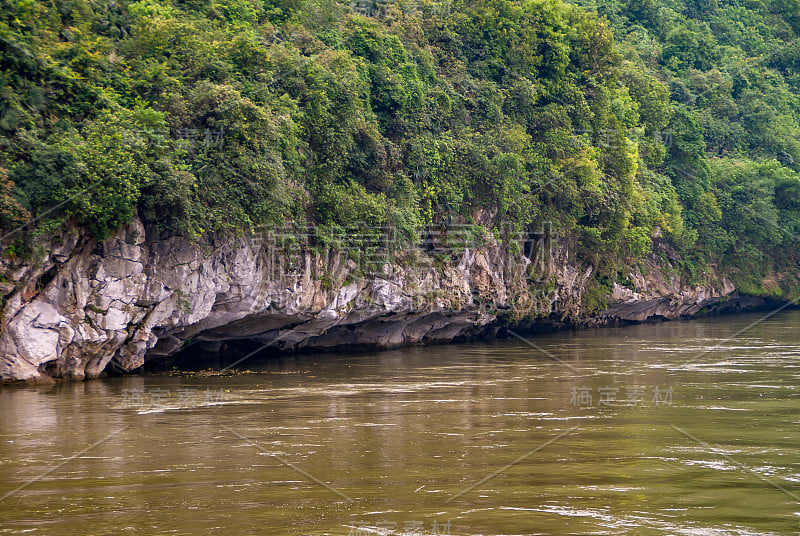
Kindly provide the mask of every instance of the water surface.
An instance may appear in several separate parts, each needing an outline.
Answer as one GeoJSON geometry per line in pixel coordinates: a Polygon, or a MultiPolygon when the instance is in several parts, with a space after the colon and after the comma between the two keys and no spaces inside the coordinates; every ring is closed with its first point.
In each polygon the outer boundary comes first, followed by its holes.
{"type": "Polygon", "coordinates": [[[254,373],[220,377],[128,377],[46,387],[0,389],[0,495],[12,493],[0,501],[0,534],[313,535],[421,534],[486,535],[528,534],[735,535],[800,534],[800,400],[800,311],[777,314],[728,341],[729,337],[760,319],[759,315],[553,334],[529,339],[538,349],[518,340],[484,344],[446,346],[357,355],[315,355],[245,363],[254,373]]]}

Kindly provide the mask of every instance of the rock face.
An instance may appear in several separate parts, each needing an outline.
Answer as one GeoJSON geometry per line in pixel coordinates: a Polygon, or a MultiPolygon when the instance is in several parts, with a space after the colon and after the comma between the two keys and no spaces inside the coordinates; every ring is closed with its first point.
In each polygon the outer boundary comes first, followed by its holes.
{"type": "Polygon", "coordinates": [[[100,244],[77,232],[61,237],[57,243],[40,244],[41,254],[32,261],[4,266],[13,283],[0,283],[4,299],[0,341],[0,380],[84,379],[97,377],[108,367],[128,371],[141,366],[145,360],[165,359],[192,343],[212,350],[235,340],[278,350],[341,349],[350,347],[382,349],[407,345],[448,342],[493,335],[507,325],[531,328],[534,324],[597,325],[613,322],[690,316],[735,291],[728,280],[707,287],[683,287],[677,280],[665,278],[653,260],[645,276],[638,269],[630,274],[631,286],[615,284],[610,305],[603,313],[587,314],[581,309],[582,297],[594,268],[577,264],[566,241],[539,242],[512,255],[510,248],[490,240],[478,249],[468,248],[443,260],[416,250],[400,252],[376,271],[366,272],[351,258],[339,252],[307,249],[277,257],[261,244],[248,240],[193,243],[179,237],[151,238],[137,219],[100,244]]]}

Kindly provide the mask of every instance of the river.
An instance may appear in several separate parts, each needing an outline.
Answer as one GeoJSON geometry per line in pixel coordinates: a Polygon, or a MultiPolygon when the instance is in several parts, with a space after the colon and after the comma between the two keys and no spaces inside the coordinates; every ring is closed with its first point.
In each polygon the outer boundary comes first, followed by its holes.
{"type": "Polygon", "coordinates": [[[560,333],[487,343],[419,348],[359,355],[321,354],[243,363],[251,372],[225,376],[197,374],[118,377],[86,382],[0,390],[0,534],[86,535],[355,535],[392,534],[511,535],[524,534],[739,535],[800,535],[800,329],[800,310],[763,318],[763,314],[560,333]]]}

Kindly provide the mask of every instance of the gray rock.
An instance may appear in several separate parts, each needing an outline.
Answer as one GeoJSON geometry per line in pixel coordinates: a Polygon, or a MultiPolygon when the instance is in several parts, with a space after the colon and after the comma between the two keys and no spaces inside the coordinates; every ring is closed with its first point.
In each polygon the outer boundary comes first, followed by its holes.
{"type": "Polygon", "coordinates": [[[280,350],[331,349],[353,347],[382,349],[409,345],[441,343],[492,335],[504,324],[531,325],[544,322],[599,324],[615,321],[643,321],[653,317],[676,318],[694,314],[736,290],[729,280],[713,281],[702,286],[686,287],[664,277],[654,259],[648,262],[646,275],[637,269],[630,273],[631,287],[615,284],[610,308],[600,314],[588,315],[581,309],[581,297],[594,268],[577,263],[566,241],[556,243],[544,254],[538,250],[530,259],[492,242],[478,249],[468,249],[451,262],[433,259],[418,251],[404,251],[378,273],[360,276],[355,262],[334,251],[306,252],[291,259],[277,258],[243,239],[226,243],[193,243],[178,237],[159,240],[147,236],[140,220],[136,220],[99,245],[77,232],[61,238],[59,243],[42,244],[52,253],[25,265],[3,266],[15,281],[0,287],[5,298],[0,335],[0,380],[42,381],[54,377],[77,379],[98,377],[112,362],[115,369],[133,370],[148,360],[163,359],[176,353],[191,339],[214,349],[224,341],[246,339],[280,350]],[[292,270],[276,270],[279,265],[293,265],[292,270]]]}

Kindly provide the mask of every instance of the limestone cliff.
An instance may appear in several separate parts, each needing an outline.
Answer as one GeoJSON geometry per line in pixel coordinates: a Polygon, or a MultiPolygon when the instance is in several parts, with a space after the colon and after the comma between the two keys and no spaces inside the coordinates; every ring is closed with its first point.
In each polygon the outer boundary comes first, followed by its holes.
{"type": "Polygon", "coordinates": [[[6,281],[0,285],[4,297],[0,341],[0,380],[80,379],[98,377],[105,369],[134,370],[148,360],[164,359],[191,343],[213,349],[229,340],[245,340],[277,350],[382,348],[470,339],[492,335],[510,324],[524,329],[543,324],[573,325],[645,320],[652,317],[675,318],[692,315],[735,290],[727,280],[705,287],[684,287],[677,279],[664,277],[655,261],[650,261],[646,274],[633,269],[628,287],[616,283],[607,309],[588,313],[582,309],[582,297],[594,268],[577,263],[566,240],[551,239],[516,248],[492,240],[444,258],[417,250],[398,251],[378,271],[364,272],[351,257],[334,249],[302,249],[276,271],[274,257],[260,244],[243,238],[231,242],[213,238],[197,244],[180,237],[161,238],[149,235],[138,219],[100,244],[78,231],[39,245],[39,254],[29,261],[5,260],[6,281]]]}

